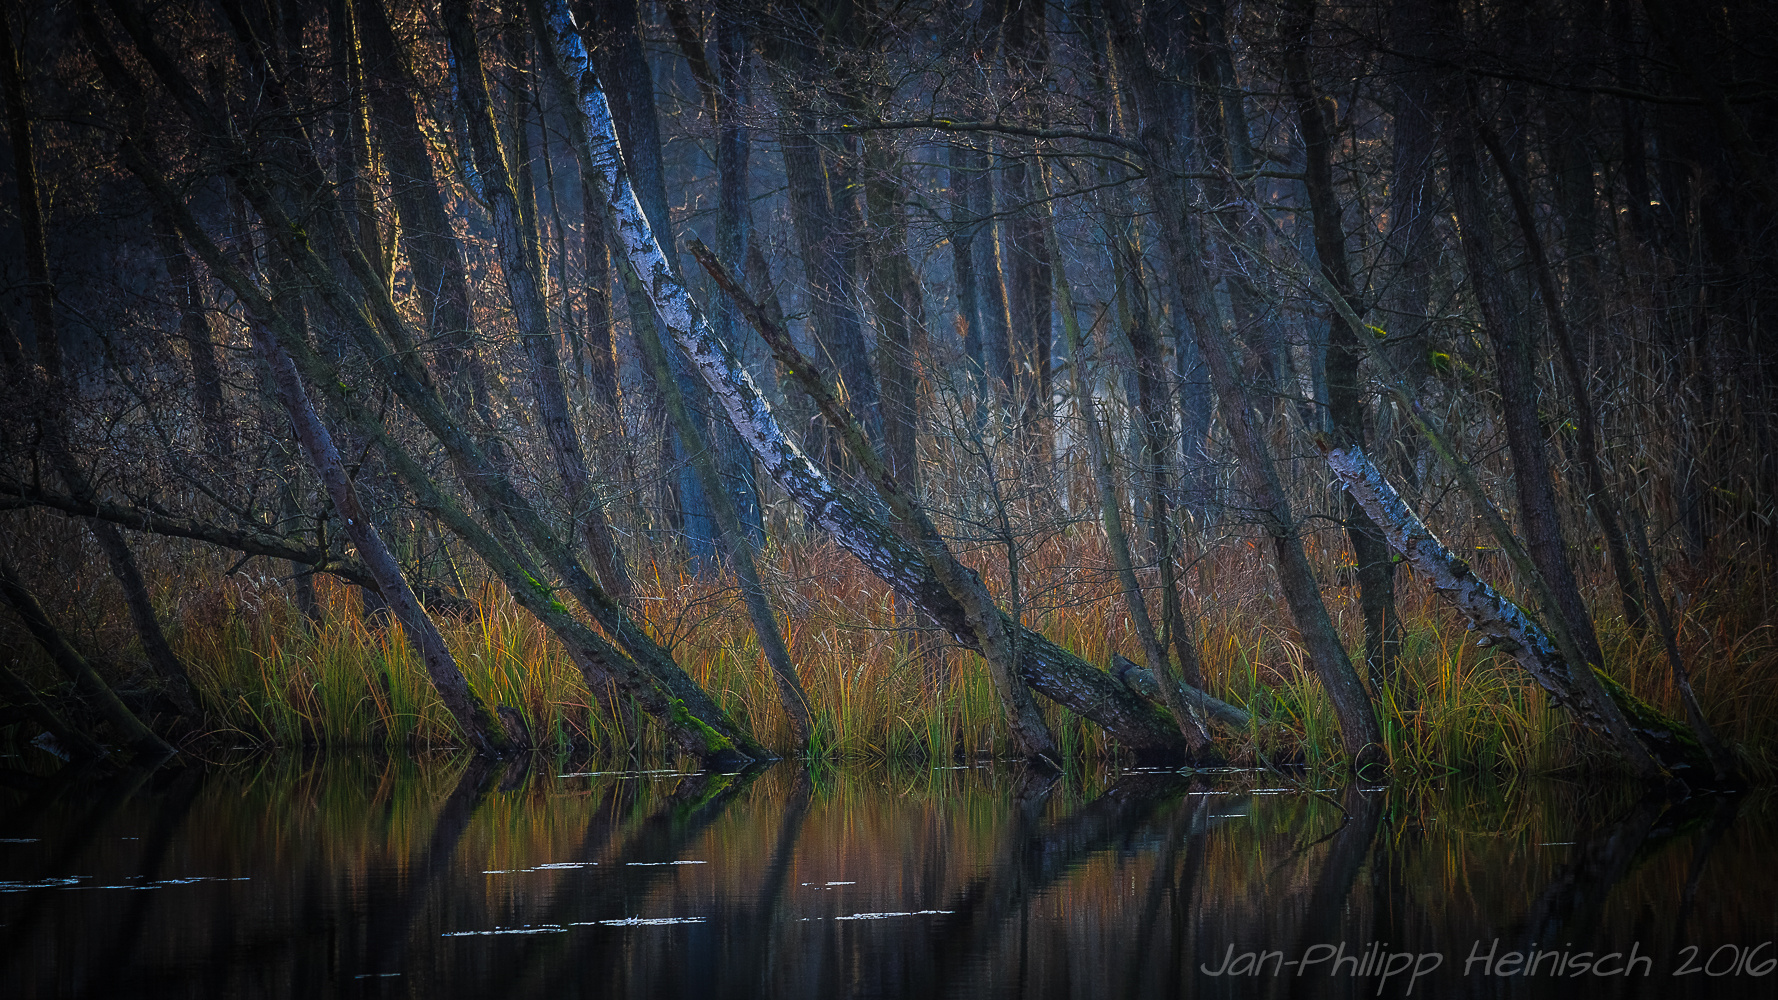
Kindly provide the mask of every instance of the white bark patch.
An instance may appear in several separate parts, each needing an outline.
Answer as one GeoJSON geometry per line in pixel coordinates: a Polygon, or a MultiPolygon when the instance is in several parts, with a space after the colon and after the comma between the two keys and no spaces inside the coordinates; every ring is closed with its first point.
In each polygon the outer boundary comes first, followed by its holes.
{"type": "Polygon", "coordinates": [[[1577,689],[1571,667],[1563,660],[1549,635],[1519,607],[1473,573],[1469,566],[1437,538],[1414,513],[1363,452],[1356,447],[1341,447],[1328,450],[1327,461],[1350,495],[1383,530],[1391,546],[1405,557],[1412,568],[1471,619],[1471,628],[1483,636],[1478,644],[1497,648],[1513,656],[1562,706],[1583,716],[1590,725],[1604,730],[1603,721],[1593,717],[1577,689]]]}
{"type": "MultiPolygon", "coordinates": [[[[624,175],[610,110],[562,0],[545,0],[565,70],[581,82],[581,122],[596,175],[603,181],[625,257],[633,265],[658,315],[726,413],[745,445],[806,516],[899,592],[917,599],[937,585],[921,554],[881,522],[876,513],[839,488],[786,436],[749,372],[712,331],[653,232],[624,175]]],[[[1095,719],[1137,746],[1167,746],[1177,739],[1177,732],[1134,710],[1142,705],[1113,679],[1078,661],[1060,659],[1043,637],[1020,627],[1021,673],[1053,699],[1095,719]],[[1105,685],[1098,689],[1086,675],[1096,675],[1105,685]]],[[[965,646],[977,645],[961,609],[942,606],[934,614],[965,646]]]]}
{"type": "MultiPolygon", "coordinates": [[[[586,86],[582,98],[582,122],[613,212],[626,256],[639,275],[657,314],[729,417],[739,435],[770,476],[802,507],[807,515],[886,581],[911,586],[924,577],[912,568],[919,560],[888,529],[831,483],[822,472],[782,430],[769,403],[745,367],[715,335],[672,266],[623,173],[609,105],[601,88],[586,86]]],[[[572,30],[560,31],[562,57],[571,73],[580,72],[583,82],[591,79],[584,48],[572,30]]],[[[558,26],[566,24],[566,13],[557,5],[551,17],[558,26]]]]}

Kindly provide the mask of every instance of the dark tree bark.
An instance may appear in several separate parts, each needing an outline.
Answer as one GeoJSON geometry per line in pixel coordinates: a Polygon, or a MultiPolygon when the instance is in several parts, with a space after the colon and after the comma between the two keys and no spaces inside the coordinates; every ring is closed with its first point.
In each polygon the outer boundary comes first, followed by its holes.
{"type": "Polygon", "coordinates": [[[617,332],[612,313],[612,275],[609,243],[604,227],[602,201],[588,180],[583,177],[581,183],[582,202],[583,290],[585,309],[584,337],[588,360],[587,381],[590,401],[609,410],[614,427],[623,428],[621,393],[618,377],[617,332]]]}
{"type": "MultiPolygon", "coordinates": [[[[1299,0],[1281,28],[1287,83],[1293,95],[1305,154],[1305,185],[1309,197],[1316,252],[1323,273],[1347,303],[1351,314],[1363,317],[1365,308],[1357,290],[1347,256],[1344,215],[1334,184],[1331,126],[1315,87],[1310,56],[1315,9],[1313,0],[1299,0]]],[[[1386,699],[1400,687],[1399,665],[1400,625],[1394,605],[1394,561],[1381,531],[1347,494],[1341,493],[1341,512],[1355,561],[1365,633],[1367,665],[1375,696],[1386,699]]],[[[1363,353],[1357,338],[1369,332],[1354,329],[1345,317],[1348,311],[1336,311],[1331,319],[1327,359],[1328,423],[1336,442],[1366,449],[1365,410],[1359,371],[1363,353]]]]}
{"type": "Polygon", "coordinates": [[[1169,468],[1172,457],[1169,396],[1165,391],[1166,369],[1161,356],[1161,343],[1151,320],[1139,249],[1127,240],[1116,240],[1113,249],[1128,288],[1130,305],[1126,333],[1135,360],[1137,388],[1134,417],[1142,447],[1142,475],[1146,490],[1149,530],[1159,578],[1158,599],[1163,617],[1159,637],[1162,649],[1171,644],[1179,655],[1179,675],[1189,686],[1202,688],[1204,684],[1202,670],[1179,599],[1176,571],[1178,553],[1174,539],[1169,468]]]}
{"type": "Polygon", "coordinates": [[[324,485],[349,537],[378,584],[378,589],[420,655],[429,679],[470,743],[480,754],[497,755],[505,750],[507,742],[494,715],[470,691],[438,629],[417,598],[354,488],[328,429],[314,409],[298,373],[275,333],[256,323],[252,327],[256,347],[270,371],[277,396],[287,412],[303,452],[324,485]]]}
{"type": "MultiPolygon", "coordinates": [[[[1627,622],[1636,627],[1643,622],[1642,591],[1631,562],[1628,545],[1605,475],[1600,453],[1601,435],[1589,388],[1563,307],[1554,271],[1539,234],[1525,183],[1492,130],[1478,122],[1478,132],[1503,175],[1516,219],[1531,260],[1533,273],[1562,368],[1574,401],[1577,430],[1575,436],[1576,451],[1587,486],[1586,502],[1603,534],[1610,566],[1616,579],[1627,622]]],[[[1591,202],[1590,181],[1584,200],[1591,202]]]]}
{"type": "Polygon", "coordinates": [[[203,284],[170,223],[158,218],[153,223],[157,242],[180,309],[179,335],[184,342],[192,374],[192,385],[199,404],[200,417],[205,431],[205,445],[225,470],[233,463],[234,433],[228,422],[217,340],[208,320],[203,284]]]}
{"type": "Polygon", "coordinates": [[[1151,165],[1147,182],[1155,205],[1167,207],[1157,213],[1166,253],[1182,285],[1183,303],[1209,372],[1237,453],[1251,506],[1272,541],[1282,590],[1313,667],[1333,705],[1341,728],[1341,740],[1354,768],[1364,769],[1383,761],[1381,733],[1369,700],[1320,597],[1319,587],[1304,551],[1295,518],[1281,485],[1246,386],[1240,380],[1231,344],[1223,330],[1204,265],[1204,245],[1180,177],[1184,166],[1175,140],[1177,123],[1185,120],[1180,95],[1162,84],[1149,62],[1140,25],[1124,0],[1114,0],[1105,7],[1115,50],[1140,121],[1140,137],[1151,165]]]}
{"type": "MultiPolygon", "coordinates": [[[[146,726],[121,700],[86,658],[73,648],[52,624],[33,594],[25,587],[9,562],[0,556],[0,597],[13,607],[33,636],[51,657],[59,669],[106,720],[136,755],[147,757],[164,757],[175,752],[173,748],[146,726]]],[[[82,744],[77,742],[70,749],[83,749],[82,744]]]]}
{"type": "Polygon", "coordinates": [[[860,416],[873,442],[882,442],[882,419],[878,381],[870,363],[861,320],[854,306],[857,277],[847,265],[849,258],[844,245],[852,238],[840,224],[827,179],[827,158],[818,141],[806,134],[786,134],[781,145],[794,233],[808,284],[809,311],[816,338],[834,360],[849,402],[860,416]]]}
{"type": "MultiPolygon", "coordinates": [[[[545,428],[558,479],[577,532],[604,580],[616,582],[618,594],[628,585],[627,572],[619,568],[622,559],[601,509],[567,397],[559,351],[545,301],[534,218],[513,186],[498,137],[469,11],[458,0],[447,0],[442,9],[452,53],[458,68],[458,82],[467,117],[472,156],[494,223],[496,242],[520,340],[527,355],[533,403],[545,428]]],[[[529,169],[518,172],[519,178],[529,180],[529,169]]]]}
{"type": "MultiPolygon", "coordinates": [[[[1096,387],[1086,370],[1085,347],[1054,226],[1053,206],[1044,231],[1053,277],[1074,398],[1087,437],[1103,525],[1125,603],[1151,673],[1157,675],[1157,690],[1195,755],[1206,756],[1211,738],[1200,714],[1174,679],[1177,672],[1195,689],[1203,686],[1202,665],[1178,607],[1170,565],[1170,544],[1163,525],[1156,549],[1163,551],[1162,598],[1168,631],[1180,653],[1180,668],[1176,672],[1147,611],[1146,598],[1135,573],[1110,448],[1097,415],[1096,387]]],[[[1143,399],[1152,405],[1155,389],[1143,378],[1143,399]]],[[[1164,492],[1164,483],[1153,478],[1156,493],[1164,492]]],[[[1155,462],[1154,448],[1149,447],[1145,458],[1155,462]]],[[[1050,189],[1046,177],[1041,174],[1046,195],[1050,189]]],[[[1155,342],[1152,332],[1145,336],[1150,346],[1155,342]]],[[[1145,444],[1154,444],[1145,434],[1145,444]]]]}
{"type": "Polygon", "coordinates": [[[918,494],[920,476],[917,458],[917,438],[920,419],[920,373],[917,365],[926,341],[925,314],[919,284],[906,250],[905,187],[897,152],[882,135],[866,139],[865,191],[871,229],[869,298],[876,316],[878,334],[877,369],[881,376],[884,448],[890,471],[910,494],[918,494]]]}
{"type": "Polygon", "coordinates": [[[975,217],[982,220],[973,242],[985,365],[994,393],[1009,402],[1015,380],[1013,367],[1012,334],[1002,242],[998,217],[1001,201],[997,196],[999,186],[995,181],[995,157],[988,149],[974,149],[969,180],[975,217]]]}
{"type": "Polygon", "coordinates": [[[1586,710],[1597,715],[1599,731],[1611,739],[1633,769],[1648,777],[1658,772],[1658,764],[1624,721],[1622,711],[1607,698],[1593,670],[1604,666],[1604,658],[1568,558],[1536,398],[1533,345],[1505,286],[1501,261],[1495,249],[1493,219],[1485,193],[1478,154],[1475,113],[1464,79],[1449,77],[1440,83],[1441,120],[1450,189],[1471,288],[1494,354],[1502,417],[1513,462],[1517,504],[1538,589],[1551,602],[1544,609],[1581,662],[1573,669],[1575,690],[1586,710]]]}
{"type": "Polygon", "coordinates": [[[975,260],[975,246],[980,228],[972,195],[974,190],[972,175],[974,152],[962,144],[953,144],[947,150],[948,184],[951,207],[951,241],[956,316],[963,353],[969,367],[966,371],[967,382],[973,394],[979,397],[986,390],[983,324],[975,260]]]}
{"type": "MultiPolygon", "coordinates": [[[[14,166],[26,271],[31,284],[28,296],[41,378],[22,370],[11,373],[16,385],[34,388],[41,411],[38,423],[47,456],[71,494],[85,501],[98,499],[95,488],[73,454],[65,415],[75,401],[76,389],[67,376],[55,312],[55,287],[49,269],[47,239],[38,186],[31,121],[27,111],[19,56],[5,18],[0,17],[0,78],[14,166]]],[[[149,663],[179,711],[195,722],[200,710],[187,671],[168,643],[133,553],[117,528],[108,522],[89,518],[88,525],[123,593],[129,615],[149,663]]],[[[8,328],[0,336],[12,341],[15,336],[8,328]]]]}
{"type": "Polygon", "coordinates": [[[492,423],[490,388],[470,312],[470,297],[464,259],[448,214],[412,94],[417,87],[379,0],[354,0],[371,112],[380,140],[403,245],[429,340],[437,345],[446,394],[456,403],[471,405],[484,426],[492,423]]]}
{"type": "MultiPolygon", "coordinates": [[[[374,200],[374,153],[367,112],[365,76],[359,53],[361,32],[349,10],[349,0],[330,0],[328,24],[333,68],[338,75],[334,112],[335,172],[339,199],[361,250],[387,288],[392,280],[392,263],[385,252],[383,235],[374,200]]],[[[292,57],[300,56],[302,26],[300,17],[289,16],[284,25],[292,57]]],[[[286,58],[286,76],[303,61],[299,58],[286,58]]],[[[301,6],[292,3],[284,8],[287,15],[295,15],[301,6]]]]}
{"type": "MultiPolygon", "coordinates": [[[[275,173],[239,148],[233,132],[179,73],[176,65],[137,16],[121,4],[112,11],[149,67],[204,136],[227,153],[230,180],[238,184],[272,236],[325,308],[338,318],[362,356],[431,433],[478,504],[510,524],[516,545],[539,558],[621,650],[597,635],[554,598],[552,589],[442,492],[430,472],[390,439],[379,418],[340,383],[338,373],[294,336],[276,308],[210,239],[186,206],[172,194],[147,144],[131,140],[118,147],[126,166],[145,184],[157,207],[175,218],[188,244],[241,301],[251,317],[275,330],[311,383],[350,418],[355,431],[376,443],[425,507],[474,548],[524,608],[561,637],[594,692],[613,683],[660,723],[671,740],[686,752],[718,765],[768,756],[607,595],[501,467],[492,461],[436,390],[417,353],[415,334],[376,281],[374,270],[350,242],[334,242],[352,283],[350,288],[286,212],[279,185],[319,172],[298,146],[287,153],[296,159],[275,173]]],[[[114,92],[139,93],[139,85],[121,65],[96,17],[86,13],[80,26],[114,92]]],[[[321,222],[341,230],[344,217],[324,184],[308,189],[321,222]]]]}
{"type": "Polygon", "coordinates": [[[0,483],[0,493],[15,498],[0,502],[0,510],[36,506],[99,519],[139,532],[197,541],[246,555],[286,560],[311,572],[325,572],[360,587],[375,589],[375,582],[361,562],[335,554],[318,546],[294,541],[284,536],[268,532],[261,526],[228,527],[169,512],[159,508],[141,509],[106,501],[86,504],[68,494],[49,492],[35,487],[0,483]]]}
{"type": "MultiPolygon", "coordinates": [[[[1412,48],[1429,35],[1428,6],[1415,0],[1395,0],[1390,13],[1391,43],[1401,54],[1391,60],[1393,84],[1387,94],[1390,106],[1391,183],[1388,198],[1389,224],[1382,249],[1392,277],[1381,298],[1379,324],[1388,330],[1386,350],[1395,368],[1404,373],[1412,388],[1434,391],[1428,358],[1433,349],[1428,334],[1434,270],[1438,252],[1433,225],[1440,205],[1435,178],[1436,132],[1436,93],[1433,73],[1424,60],[1411,55],[1412,48]]],[[[1412,436],[1397,435],[1402,479],[1415,489],[1420,483],[1422,454],[1412,436]]],[[[1388,418],[1402,417],[1386,407],[1379,411],[1377,439],[1388,440],[1388,418]]]]}
{"type": "Polygon", "coordinates": [[[1494,355],[1502,419],[1513,460],[1518,507],[1531,555],[1559,605],[1550,611],[1561,615],[1591,665],[1603,666],[1603,657],[1569,560],[1545,441],[1546,431],[1537,413],[1533,342],[1503,280],[1504,269],[1495,244],[1493,216],[1484,191],[1473,120],[1462,104],[1450,110],[1443,129],[1453,204],[1461,232],[1468,275],[1494,355]]]}
{"type": "MultiPolygon", "coordinates": [[[[1049,426],[1052,403],[1052,330],[1051,264],[1043,236],[1044,208],[1038,201],[1033,162],[1034,150],[1030,141],[1011,140],[1000,176],[1004,204],[1011,215],[1006,224],[1006,291],[1011,337],[1010,345],[1011,388],[1021,426],[1046,460],[1051,448],[1049,426]]],[[[1044,3],[1040,0],[1008,0],[1002,12],[1000,36],[1012,117],[1028,125],[1041,126],[1044,113],[1041,85],[1048,57],[1044,3]]]]}
{"type": "MultiPolygon", "coordinates": [[[[717,252],[737,270],[742,269],[752,235],[748,182],[753,135],[743,118],[751,102],[750,49],[739,18],[731,12],[719,12],[716,20],[717,78],[714,107],[718,128],[717,252]]],[[[765,545],[763,514],[753,461],[731,426],[717,414],[707,412],[703,415],[719,461],[724,486],[753,547],[765,545]]],[[[746,346],[749,359],[766,355],[755,334],[732,313],[718,310],[717,329],[729,343],[746,346]]]]}

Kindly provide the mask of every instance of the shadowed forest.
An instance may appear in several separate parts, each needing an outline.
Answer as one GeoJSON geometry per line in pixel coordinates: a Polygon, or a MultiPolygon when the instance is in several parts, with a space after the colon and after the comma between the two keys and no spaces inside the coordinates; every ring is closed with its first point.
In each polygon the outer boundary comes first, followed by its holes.
{"type": "Polygon", "coordinates": [[[68,0],[6,8],[0,66],[8,154],[0,184],[0,734],[72,758],[248,746],[568,748],[734,766],[781,756],[943,760],[986,753],[1061,766],[1076,758],[1340,767],[1369,773],[1608,771],[1693,786],[1769,776],[1778,762],[1778,341],[1763,324],[1778,298],[1778,8],[1746,0],[1703,7],[1660,0],[809,2],[805,0],[68,0]]]}

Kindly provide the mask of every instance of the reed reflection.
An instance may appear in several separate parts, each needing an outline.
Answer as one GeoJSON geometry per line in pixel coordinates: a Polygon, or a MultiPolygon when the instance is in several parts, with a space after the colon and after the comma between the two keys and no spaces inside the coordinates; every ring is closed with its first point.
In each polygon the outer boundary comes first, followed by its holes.
{"type": "Polygon", "coordinates": [[[1051,775],[1016,769],[813,770],[790,764],[734,775],[563,763],[538,757],[502,766],[474,760],[263,760],[206,770],[0,774],[0,941],[10,996],[674,996],[727,997],[1402,996],[1577,996],[1768,995],[1772,976],[1671,976],[1686,945],[1750,947],[1774,936],[1778,885],[1765,848],[1774,832],[1769,795],[1667,801],[1609,788],[1544,785],[1313,789],[1275,776],[1139,772],[1051,775]],[[1653,975],[1579,980],[1551,973],[1572,955],[1637,948],[1653,975]],[[1474,950],[1538,958],[1537,975],[1491,975],[1467,958],[1474,950]],[[1443,957],[1417,977],[1389,965],[1396,953],[1443,957]]]}

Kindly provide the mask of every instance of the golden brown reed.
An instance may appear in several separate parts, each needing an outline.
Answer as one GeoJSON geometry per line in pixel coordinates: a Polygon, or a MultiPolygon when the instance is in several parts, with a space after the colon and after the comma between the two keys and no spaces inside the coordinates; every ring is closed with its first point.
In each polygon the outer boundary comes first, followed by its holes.
{"type": "MultiPolygon", "coordinates": [[[[282,580],[249,574],[223,575],[224,563],[168,549],[154,552],[175,641],[201,691],[213,736],[231,744],[442,747],[458,745],[458,733],[394,621],[365,613],[356,589],[318,577],[324,619],[313,627],[299,616],[282,580]]],[[[811,754],[842,759],[950,758],[1002,753],[1008,748],[994,693],[977,657],[940,637],[901,627],[907,618],[886,585],[830,543],[779,544],[768,559],[792,654],[816,709],[817,735],[811,754]]],[[[1401,774],[1485,769],[1535,773],[1601,764],[1603,759],[1512,661],[1469,643],[1462,619],[1404,573],[1398,598],[1403,637],[1402,690],[1376,692],[1392,765],[1401,774]]],[[[1182,583],[1212,691],[1270,721],[1221,741],[1237,762],[1331,764],[1340,760],[1331,711],[1306,666],[1264,562],[1267,546],[1237,534],[1194,556],[1182,583]]],[[[590,692],[556,641],[494,584],[472,581],[464,602],[434,611],[472,688],[484,701],[518,708],[539,744],[661,755],[665,747],[649,730],[634,734],[590,692]]],[[[1717,580],[1687,581],[1686,592],[1716,595],[1679,609],[1681,643],[1705,711],[1753,774],[1772,771],[1778,724],[1778,635],[1763,616],[1764,594],[1726,574],[1717,580]]],[[[796,749],[731,577],[702,579],[657,566],[639,576],[637,600],[649,629],[685,669],[764,743],[788,754],[796,749]]],[[[1077,525],[1044,537],[1021,555],[1021,605],[1026,623],[1096,665],[1139,652],[1096,525],[1077,525]]],[[[1613,673],[1635,693],[1677,716],[1681,712],[1658,636],[1601,615],[1601,630],[1613,673]]],[[[63,579],[56,603],[88,610],[73,634],[88,647],[126,651],[100,663],[128,689],[127,622],[91,608],[109,606],[109,580],[94,583],[77,572],[63,579]]],[[[1330,609],[1356,655],[1362,655],[1362,635],[1346,550],[1310,539],[1330,609]]],[[[1070,757],[1102,758],[1115,752],[1105,733],[1066,710],[1048,705],[1049,720],[1070,757]]],[[[1001,595],[1007,586],[1004,563],[988,547],[965,556],[1001,595]]],[[[53,688],[47,663],[9,631],[29,675],[53,688]]]]}

